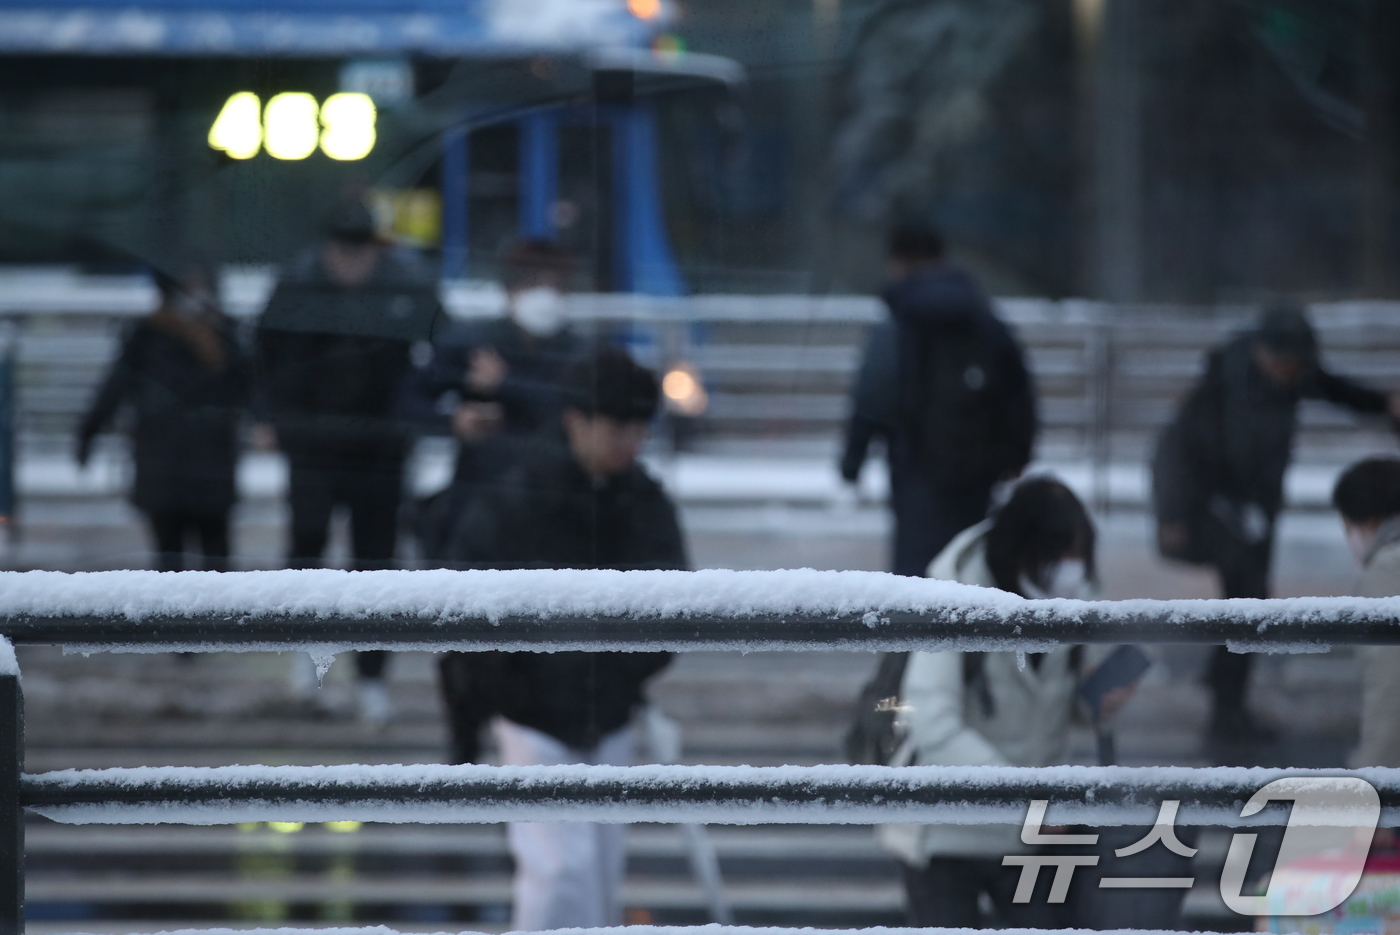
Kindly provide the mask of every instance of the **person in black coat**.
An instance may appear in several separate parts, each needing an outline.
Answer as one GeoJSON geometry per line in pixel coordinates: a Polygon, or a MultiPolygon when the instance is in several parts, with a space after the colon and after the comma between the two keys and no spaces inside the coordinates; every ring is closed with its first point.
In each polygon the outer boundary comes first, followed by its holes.
{"type": "MultiPolygon", "coordinates": [[[[688,562],[674,506],[660,486],[636,461],[660,397],[656,377],[619,350],[610,348],[574,368],[560,428],[550,429],[510,470],[492,495],[475,497],[453,536],[453,556],[459,565],[491,568],[682,569],[688,562]]],[[[628,762],[632,743],[628,723],[643,700],[644,683],[668,664],[668,653],[584,652],[531,653],[487,652],[457,655],[476,703],[450,712],[457,735],[475,732],[484,713],[498,714],[493,726],[506,764],[628,762]]],[[[577,824],[511,825],[510,839],[517,866],[514,928],[528,930],[618,924],[622,852],[618,827],[577,824]]]]}
{"type": "MultiPolygon", "coordinates": [[[[414,430],[397,416],[398,400],[411,365],[412,345],[430,340],[442,316],[434,281],[422,265],[378,240],[371,215],[359,201],[337,205],[328,218],[326,242],[302,256],[285,270],[257,326],[257,360],[261,402],[276,442],[289,461],[290,542],[288,564],[294,568],[316,567],[322,562],[334,509],[341,505],[349,510],[353,564],[358,569],[385,569],[393,563],[405,463],[414,430]]],[[[373,721],[388,716],[380,684],[361,684],[362,712],[373,721]]],[[[387,656],[377,651],[356,656],[362,678],[379,680],[387,656]]]]}
{"type": "MultiPolygon", "coordinates": [[[[1153,495],[1159,550],[1167,557],[1214,567],[1225,598],[1266,598],[1276,520],[1284,502],[1284,481],[1297,424],[1297,406],[1301,399],[1319,399],[1362,413],[1400,415],[1400,397],[1377,392],[1330,373],[1319,365],[1316,336],[1301,306],[1278,301],[1265,309],[1255,330],[1239,335],[1208,355],[1205,371],[1160,437],[1153,460],[1153,495]]],[[[1217,740],[1240,741],[1267,737],[1243,707],[1251,656],[1216,648],[1206,678],[1214,696],[1210,733],[1217,740]]]]}
{"type": "Polygon", "coordinates": [[[139,321],[126,337],[119,356],[100,387],[79,429],[76,456],[80,466],[88,462],[94,437],[106,427],[123,406],[130,406],[135,416],[131,432],[135,471],[131,500],[145,515],[156,545],[157,568],[164,571],[184,570],[186,535],[197,536],[206,569],[226,571],[229,554],[229,514],[236,497],[235,479],[240,421],[248,403],[250,367],[236,337],[234,323],[218,308],[216,271],[193,262],[169,272],[157,271],[154,276],[161,300],[155,311],[139,321]]]}
{"type": "Polygon", "coordinates": [[[571,367],[584,355],[586,344],[564,319],[564,299],[574,268],[573,255],[552,240],[529,239],[517,243],[503,255],[501,279],[506,292],[506,314],[499,318],[459,323],[445,329],[433,347],[431,361],[413,372],[404,400],[407,414],[431,431],[455,436],[460,443],[452,484],[422,504],[417,531],[424,559],[443,561],[451,527],[474,494],[508,468],[522,441],[558,423],[564,404],[563,380],[571,367]]]}
{"type": "Polygon", "coordinates": [[[984,519],[995,483],[1018,477],[1030,460],[1037,426],[1034,391],[1020,345],[969,275],[945,263],[942,237],[927,227],[912,225],[896,229],[890,239],[889,258],[894,280],[883,296],[892,318],[872,329],[855,384],[840,469],[844,480],[856,484],[871,442],[880,437],[885,443],[895,524],[893,570],[898,575],[923,576],[929,563],[958,532],[984,519]]]}

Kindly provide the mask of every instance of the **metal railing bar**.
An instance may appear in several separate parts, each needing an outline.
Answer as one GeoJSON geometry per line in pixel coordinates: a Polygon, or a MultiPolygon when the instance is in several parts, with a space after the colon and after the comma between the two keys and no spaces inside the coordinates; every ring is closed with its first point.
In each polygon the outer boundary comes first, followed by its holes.
{"type": "Polygon", "coordinates": [[[164,821],[211,824],[266,820],[483,823],[506,821],[695,822],[715,824],[863,824],[889,822],[963,824],[1023,822],[1030,800],[1050,801],[1050,824],[1153,824],[1162,801],[1178,800],[1180,825],[1280,825],[1288,823],[1289,805],[1277,801],[1249,819],[1240,819],[1241,808],[1261,788],[1276,779],[1349,776],[1366,780],[1380,793],[1383,825],[1400,825],[1400,769],[1315,770],[1243,768],[1009,767],[645,767],[340,766],[336,767],[241,767],[85,770],[25,775],[20,783],[19,803],[57,820],[75,823],[122,823],[164,821]]]}
{"type": "Polygon", "coordinates": [[[249,614],[201,613],[141,616],[0,614],[0,634],[17,644],[60,645],[76,651],[275,651],[301,648],[328,653],[355,649],[676,651],[705,650],[1043,650],[1057,645],[1095,643],[1227,644],[1242,651],[1325,651],[1332,645],[1400,645],[1400,599],[1318,599],[1261,601],[1142,601],[1120,602],[1030,601],[994,606],[972,603],[919,612],[873,610],[853,613],[725,614],[648,613],[590,616],[458,616],[445,608],[423,613],[345,614],[312,612],[249,614]]]}
{"type": "MultiPolygon", "coordinates": [[[[703,931],[704,935],[792,935],[794,928],[732,925],[683,926],[629,925],[624,927],[567,929],[568,935],[689,935],[692,929],[703,931]]],[[[821,929],[822,935],[931,935],[928,928],[883,927],[871,928],[821,929]]],[[[327,935],[327,928],[267,927],[267,928],[237,928],[239,935],[327,935]]],[[[946,929],[934,930],[939,935],[1045,935],[1046,929],[946,929]]],[[[359,927],[337,925],[332,931],[337,935],[409,935],[385,926],[359,927]]],[[[1100,931],[1099,935],[1200,935],[1200,932],[1176,932],[1169,930],[1120,929],[1100,931]]],[[[229,928],[164,928],[160,935],[227,935],[229,928]]],[[[481,935],[480,928],[461,931],[458,935],[481,935]]],[[[91,923],[84,923],[85,931],[95,931],[91,923]]],[[[110,931],[109,923],[99,931],[110,931]]],[[[443,932],[452,932],[444,923],[443,932]]]]}

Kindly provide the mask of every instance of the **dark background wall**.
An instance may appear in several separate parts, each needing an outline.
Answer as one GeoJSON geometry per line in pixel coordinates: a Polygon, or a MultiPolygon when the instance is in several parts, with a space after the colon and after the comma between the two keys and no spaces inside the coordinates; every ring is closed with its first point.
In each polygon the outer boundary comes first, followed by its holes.
{"type": "Polygon", "coordinates": [[[822,6],[805,0],[690,4],[682,30],[694,47],[737,57],[752,69],[745,138],[750,147],[770,146],[782,185],[768,186],[761,216],[727,218],[732,237],[764,240],[763,264],[787,272],[778,279],[820,290],[868,289],[878,280],[880,232],[896,216],[925,216],[944,226],[963,260],[1003,293],[1096,296],[1121,270],[1100,268],[1124,261],[1116,241],[1134,240],[1126,299],[1200,301],[1245,299],[1285,289],[1319,296],[1392,295],[1395,288],[1395,148],[1397,5],[1379,0],[901,0],[843,3],[823,34],[822,6]],[[1095,174],[1119,171],[1126,146],[1138,179],[1128,211],[1103,209],[1095,174]],[[1105,100],[1104,88],[1133,86],[1132,100],[1105,100]],[[1113,17],[1127,2],[1139,7],[1127,28],[1113,17]],[[1120,140],[1126,123],[1135,125],[1135,140],[1120,140]]]}
{"type": "MultiPolygon", "coordinates": [[[[691,50],[731,56],[744,64],[750,80],[740,91],[670,95],[659,106],[667,224],[687,281],[695,291],[864,291],[879,286],[882,232],[898,217],[926,217],[945,228],[959,258],[999,293],[1212,302],[1290,291],[1321,297],[1396,294],[1396,99],[1400,3],[1365,0],[682,0],[675,30],[691,50]]],[[[421,108],[381,114],[379,146],[364,162],[230,160],[208,150],[203,136],[228,93],[304,90],[322,97],[336,90],[338,61],[0,58],[0,262],[82,262],[94,267],[128,265],[192,246],[232,261],[275,263],[312,239],[321,210],[340,195],[374,185],[437,186],[439,169],[431,147],[446,101],[528,96],[559,66],[418,62],[421,108]]],[[[517,136],[507,125],[474,134],[471,146],[471,272],[489,276],[493,257],[514,234],[517,214],[517,136]]],[[[562,194],[578,211],[564,237],[586,255],[605,248],[605,141],[585,125],[564,133],[562,194]]]]}

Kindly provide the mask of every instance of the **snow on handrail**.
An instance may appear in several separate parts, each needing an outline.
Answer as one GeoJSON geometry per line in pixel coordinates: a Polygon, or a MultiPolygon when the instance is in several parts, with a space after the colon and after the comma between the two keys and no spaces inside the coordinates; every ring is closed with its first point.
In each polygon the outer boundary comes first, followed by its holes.
{"type": "Polygon", "coordinates": [[[117,571],[88,573],[0,572],[0,634],[19,644],[59,644],[82,651],[253,650],[305,648],[324,657],[348,649],[393,648],[484,650],[775,650],[1044,649],[1063,643],[1224,643],[1240,651],[1323,652],[1332,644],[1400,644],[1400,598],[1300,598],[1283,600],[1031,601],[996,590],[874,572],[798,571],[376,571],[303,570],[230,573],[117,571]]]}
{"type": "Polygon", "coordinates": [[[750,766],[536,766],[340,766],[149,767],[59,771],[22,777],[20,803],[54,820],[75,823],[153,823],[221,824],[265,820],[296,821],[361,820],[426,823],[490,823],[508,821],[680,822],[717,824],[914,822],[947,824],[1022,823],[1030,800],[1049,800],[1048,824],[1154,824],[1163,800],[1179,801],[1179,824],[1280,825],[1288,822],[1289,805],[1278,801],[1246,820],[1239,817],[1243,805],[1260,789],[1276,779],[1343,776],[1363,778],[1379,791],[1384,825],[1400,824],[1400,770],[1375,768],[1349,771],[1246,768],[1006,767],[750,766]]]}

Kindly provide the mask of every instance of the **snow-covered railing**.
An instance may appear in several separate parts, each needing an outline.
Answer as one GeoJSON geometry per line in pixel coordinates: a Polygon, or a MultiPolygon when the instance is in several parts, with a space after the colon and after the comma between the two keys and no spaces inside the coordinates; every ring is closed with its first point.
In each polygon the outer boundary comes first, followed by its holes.
{"type": "Polygon", "coordinates": [[[1302,598],[1282,600],[1030,601],[996,590],[874,572],[832,571],[377,571],[304,570],[230,573],[117,571],[75,574],[52,572],[0,573],[0,634],[16,643],[63,645],[78,651],[242,651],[302,648],[323,656],[350,649],[513,650],[781,650],[1040,649],[1071,643],[1227,643],[1243,651],[1312,652],[1337,644],[1400,644],[1400,599],[1302,598]]]}
{"type": "Polygon", "coordinates": [[[1363,779],[1378,791],[1384,824],[1400,825],[1400,770],[1317,771],[1224,769],[847,767],[567,766],[546,767],[404,766],[141,768],[23,774],[23,698],[13,643],[58,644],[80,651],[307,649],[324,666],[337,651],[374,648],[550,650],[839,649],[1041,649],[1071,643],[1227,643],[1241,651],[1321,651],[1331,644],[1400,644],[1400,599],[1317,598],[1274,601],[1029,601],[998,591],[876,573],[801,571],[768,572],[452,571],[180,573],[0,573],[0,780],[0,935],[23,932],[24,808],[68,822],[187,822],[353,819],[410,822],[493,822],[507,820],[671,821],[719,823],[1021,822],[1032,799],[1048,801],[1050,823],[1151,824],[1165,800],[1179,801],[1178,820],[1185,824],[1284,824],[1288,809],[1276,803],[1243,820],[1240,810],[1262,787],[1279,779],[1345,775],[1363,779]]]}
{"type": "Polygon", "coordinates": [[[1348,775],[1364,778],[1380,793],[1383,825],[1400,825],[1400,769],[1342,771],[1249,768],[1001,767],[899,767],[834,765],[810,767],[686,766],[373,766],[351,765],[122,768],[61,771],[22,777],[20,804],[59,822],[117,824],[149,823],[224,824],[260,821],[315,822],[345,820],[410,823],[490,823],[508,821],[656,822],[710,824],[862,824],[901,822],[949,824],[1022,823],[1030,800],[1050,801],[1048,824],[1153,825],[1164,799],[1180,802],[1175,822],[1182,825],[1285,825],[1290,817],[1288,804],[1277,800],[1245,819],[1240,809],[1260,788],[1278,779],[1348,775]]]}
{"type": "MultiPolygon", "coordinates": [[[[580,928],[561,930],[569,935],[817,935],[929,935],[929,928],[885,927],[874,929],[823,929],[768,926],[709,925],[699,930],[696,926],[628,925],[623,928],[580,928]]],[[[166,929],[160,935],[401,935],[398,931],[383,925],[358,927],[337,926],[308,928],[287,927],[265,928],[166,929]]],[[[1143,929],[1090,930],[1086,929],[1059,929],[1056,935],[1142,935],[1143,929]]],[[[989,935],[986,929],[956,928],[937,929],[939,935],[989,935]]],[[[997,930],[996,935],[1046,935],[1046,929],[1009,928],[997,930]]],[[[1194,933],[1153,930],[1153,935],[1199,935],[1194,933]]]]}

